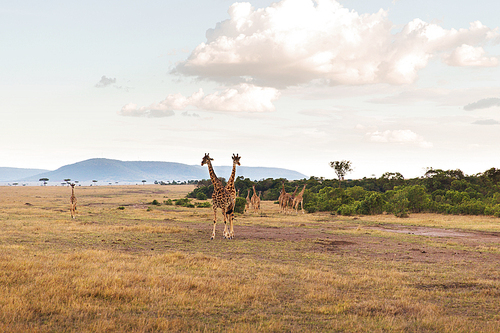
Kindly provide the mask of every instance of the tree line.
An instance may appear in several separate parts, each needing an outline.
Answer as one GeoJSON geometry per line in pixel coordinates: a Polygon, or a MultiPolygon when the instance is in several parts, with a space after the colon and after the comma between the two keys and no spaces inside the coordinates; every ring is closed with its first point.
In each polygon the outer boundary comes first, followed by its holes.
{"type": "MultiPolygon", "coordinates": [[[[235,181],[235,187],[241,198],[246,198],[248,189],[252,195],[252,186],[255,185],[257,191],[261,191],[263,200],[277,201],[283,183],[287,192],[290,193],[306,184],[306,189],[304,193],[304,207],[307,212],[328,211],[335,214],[346,215],[365,215],[378,214],[384,212],[391,213],[399,217],[406,217],[409,213],[429,212],[447,214],[482,215],[488,215],[500,217],[500,169],[492,168],[484,172],[473,175],[466,175],[460,169],[452,170],[447,170],[428,168],[422,177],[406,179],[399,172],[388,172],[377,178],[367,178],[351,180],[344,180],[344,175],[352,169],[349,162],[344,168],[344,173],[337,173],[338,179],[326,179],[318,177],[311,177],[307,179],[289,181],[283,178],[275,179],[271,178],[255,181],[239,176],[235,181]]],[[[203,200],[212,197],[213,187],[210,180],[202,180],[197,183],[196,189],[187,196],[203,200]]],[[[335,169],[335,164],[331,165],[335,169]]]]}

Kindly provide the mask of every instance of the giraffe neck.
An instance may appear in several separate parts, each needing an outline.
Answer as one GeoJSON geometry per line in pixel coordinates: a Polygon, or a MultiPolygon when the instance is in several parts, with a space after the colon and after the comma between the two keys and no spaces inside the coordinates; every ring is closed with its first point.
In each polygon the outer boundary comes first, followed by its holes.
{"type": "Polygon", "coordinates": [[[227,186],[230,187],[234,187],[235,174],[236,168],[236,163],[233,162],[233,165],[232,172],[228,181],[227,186]]]}
{"type": "Polygon", "coordinates": [[[304,193],[306,186],[305,184],[299,195],[302,196],[304,193]]]}
{"type": "Polygon", "coordinates": [[[210,176],[213,186],[217,188],[221,187],[221,184],[214,171],[210,161],[207,162],[207,163],[210,176]]]}

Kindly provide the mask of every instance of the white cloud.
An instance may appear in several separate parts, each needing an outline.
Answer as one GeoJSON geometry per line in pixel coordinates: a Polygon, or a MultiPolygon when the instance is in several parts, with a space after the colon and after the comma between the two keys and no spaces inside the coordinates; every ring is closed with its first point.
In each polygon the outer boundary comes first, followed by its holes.
{"type": "Polygon", "coordinates": [[[173,116],[175,113],[171,110],[153,110],[145,108],[138,108],[137,104],[130,103],[124,106],[123,106],[119,113],[119,114],[123,116],[142,117],[156,118],[163,117],[173,116]]]}
{"type": "Polygon", "coordinates": [[[227,10],[231,18],[217,24],[215,28],[207,30],[207,42],[199,44],[186,61],[179,63],[172,72],[225,82],[244,81],[250,77],[254,84],[280,87],[296,85],[318,79],[323,80],[331,84],[367,84],[383,82],[395,84],[412,83],[417,77],[417,72],[428,64],[429,59],[438,54],[448,53],[446,62],[457,66],[495,65],[496,58],[486,57],[482,48],[474,46],[498,38],[499,33],[477,22],[471,23],[469,29],[445,29],[436,24],[416,19],[408,23],[399,32],[393,33],[394,26],[387,18],[387,12],[383,10],[373,14],[359,14],[344,7],[334,0],[282,0],[265,8],[255,9],[248,3],[235,3],[227,10]]]}
{"type": "Polygon", "coordinates": [[[106,87],[112,84],[116,83],[116,78],[107,78],[107,77],[103,75],[100,80],[95,86],[95,87],[99,88],[106,87]]]}
{"type": "Polygon", "coordinates": [[[431,142],[425,141],[423,137],[417,134],[410,130],[387,130],[382,132],[378,131],[372,132],[367,133],[366,135],[370,141],[375,142],[385,143],[392,142],[390,143],[409,144],[415,144],[422,148],[432,148],[433,144],[431,142]]]}
{"type": "Polygon", "coordinates": [[[455,49],[451,54],[443,56],[444,62],[452,66],[464,66],[487,67],[492,67],[498,65],[498,59],[495,57],[486,57],[484,49],[481,47],[474,47],[470,45],[464,44],[455,49]]]}
{"type": "Polygon", "coordinates": [[[491,119],[485,119],[481,120],[474,121],[473,124],[482,125],[496,125],[500,124],[497,120],[491,119]]]}
{"type": "Polygon", "coordinates": [[[119,113],[120,115],[131,116],[151,116],[154,112],[162,114],[165,116],[173,115],[173,110],[184,110],[189,107],[194,107],[201,110],[213,111],[236,112],[271,112],[276,110],[272,102],[280,97],[279,91],[273,88],[262,87],[246,84],[241,84],[234,88],[229,88],[223,91],[205,95],[201,88],[190,96],[186,97],[181,94],[170,94],[164,100],[146,107],[139,107],[135,104],[130,103],[124,106],[119,113]]]}
{"type": "Polygon", "coordinates": [[[468,111],[472,111],[478,109],[483,109],[496,106],[500,106],[500,98],[485,98],[473,103],[468,104],[464,106],[464,110],[468,111]]]}

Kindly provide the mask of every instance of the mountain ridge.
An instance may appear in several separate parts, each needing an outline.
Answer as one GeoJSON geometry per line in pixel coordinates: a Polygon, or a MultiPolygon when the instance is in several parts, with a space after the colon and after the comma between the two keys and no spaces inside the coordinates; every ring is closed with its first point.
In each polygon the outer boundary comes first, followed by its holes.
{"type": "MultiPolygon", "coordinates": [[[[25,177],[13,179],[7,179],[3,181],[37,182],[42,178],[48,178],[50,182],[63,182],[65,178],[82,183],[95,181],[110,183],[136,183],[145,180],[149,183],[156,181],[181,181],[209,179],[208,167],[199,165],[191,165],[174,162],[148,161],[125,161],[103,158],[95,158],[65,165],[53,171],[38,169],[31,170],[42,170],[43,172],[29,175],[25,177]]],[[[257,180],[271,178],[285,178],[291,180],[307,178],[307,176],[296,171],[282,168],[264,167],[258,167],[238,166],[236,172],[236,177],[241,176],[253,180],[257,180]]],[[[227,179],[230,175],[232,166],[214,166],[214,170],[218,177],[223,177],[227,179]]],[[[4,178],[0,172],[0,180],[4,178]]]]}

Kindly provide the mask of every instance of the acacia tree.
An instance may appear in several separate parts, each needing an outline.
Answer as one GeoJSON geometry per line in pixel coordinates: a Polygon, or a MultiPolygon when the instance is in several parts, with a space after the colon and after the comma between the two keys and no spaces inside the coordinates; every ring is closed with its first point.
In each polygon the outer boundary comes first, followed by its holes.
{"type": "Polygon", "coordinates": [[[336,161],[330,162],[330,165],[334,170],[339,180],[339,189],[341,186],[341,181],[345,179],[344,178],[346,174],[353,171],[351,161],[345,160],[341,160],[343,161],[336,161]]]}

